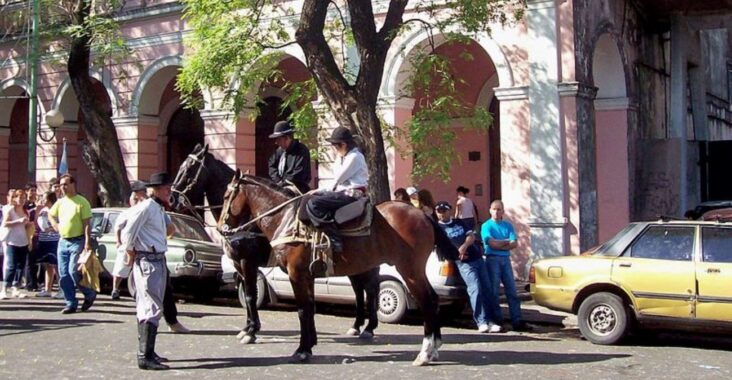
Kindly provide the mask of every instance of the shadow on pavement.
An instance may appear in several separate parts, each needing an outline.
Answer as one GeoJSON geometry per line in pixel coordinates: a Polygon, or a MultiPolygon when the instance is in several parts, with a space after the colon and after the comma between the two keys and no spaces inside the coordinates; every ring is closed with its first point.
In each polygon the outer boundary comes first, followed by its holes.
{"type": "MultiPolygon", "coordinates": [[[[514,334],[447,334],[442,337],[443,344],[453,345],[456,344],[481,343],[520,342],[545,341],[556,341],[559,339],[553,339],[539,338],[531,336],[514,334]]],[[[381,345],[385,344],[392,345],[412,345],[419,346],[423,339],[423,335],[399,334],[377,334],[374,338],[370,340],[356,337],[342,336],[332,338],[333,341],[352,345],[381,345]]]]}
{"type": "Polygon", "coordinates": [[[49,319],[26,319],[22,320],[8,319],[0,319],[0,336],[7,337],[7,336],[18,335],[46,331],[58,330],[104,324],[125,324],[121,321],[111,320],[87,319],[77,319],[69,316],[69,318],[57,320],[49,319]]]}

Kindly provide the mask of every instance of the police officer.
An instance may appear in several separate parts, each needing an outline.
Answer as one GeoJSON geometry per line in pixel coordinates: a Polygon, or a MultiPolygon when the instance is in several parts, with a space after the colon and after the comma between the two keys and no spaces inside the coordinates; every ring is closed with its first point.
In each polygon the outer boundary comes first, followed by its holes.
{"type": "Polygon", "coordinates": [[[309,149],[297,139],[294,139],[294,129],[288,121],[278,121],[274,127],[274,132],[268,138],[273,139],[278,147],[274,154],[269,158],[268,165],[270,178],[275,182],[283,186],[287,185],[286,181],[292,182],[297,187],[300,192],[305,193],[310,189],[309,184],[311,177],[309,149]]]}
{"type": "Polygon", "coordinates": [[[323,230],[330,237],[332,252],[342,252],[342,243],[333,218],[335,211],[339,208],[355,201],[359,198],[366,195],[368,186],[368,170],[365,158],[358,148],[350,131],[344,127],[338,127],[333,132],[330,138],[325,139],[332,145],[336,155],[333,167],[334,183],[330,186],[323,187],[313,192],[314,196],[309,200],[306,209],[314,226],[323,230]]]}
{"type": "Polygon", "coordinates": [[[152,197],[141,202],[130,209],[126,227],[122,230],[121,247],[127,253],[129,260],[134,262],[132,275],[136,286],[136,301],[138,328],[139,348],[137,356],[138,368],[146,370],[160,370],[170,368],[160,363],[154,352],[158,325],[163,313],[163,301],[166,285],[167,268],[165,264],[164,256],[167,249],[166,237],[172,225],[170,218],[165,214],[165,206],[169,201],[171,193],[171,179],[167,172],[153,174],[146,186],[152,187],[152,197]]]}

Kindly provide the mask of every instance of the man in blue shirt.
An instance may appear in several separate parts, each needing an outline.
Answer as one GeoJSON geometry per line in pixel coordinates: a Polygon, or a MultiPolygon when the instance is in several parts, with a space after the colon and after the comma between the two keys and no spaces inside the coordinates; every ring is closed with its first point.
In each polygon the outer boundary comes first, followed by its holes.
{"type": "Polygon", "coordinates": [[[455,262],[462,277],[466,284],[470,302],[473,310],[473,317],[478,327],[478,331],[482,333],[492,333],[501,332],[501,326],[493,322],[501,319],[500,310],[496,316],[492,315],[493,311],[498,307],[496,298],[494,306],[490,286],[490,279],[482,259],[480,249],[474,244],[475,240],[474,230],[466,226],[463,220],[452,219],[450,213],[451,207],[448,202],[442,201],[435,206],[435,210],[440,226],[458,249],[459,253],[459,260],[455,262]]]}
{"type": "MultiPolygon", "coordinates": [[[[517,296],[516,286],[510,258],[510,251],[518,246],[517,239],[513,226],[510,222],[503,220],[504,206],[502,200],[496,200],[491,203],[490,212],[491,218],[482,224],[481,234],[485,248],[485,260],[491,280],[491,288],[494,300],[498,300],[501,282],[503,284],[508,303],[512,326],[514,331],[528,331],[532,329],[522,320],[520,302],[517,296]]],[[[501,315],[500,305],[492,312],[497,316],[501,315]]],[[[498,301],[493,304],[498,306],[498,301]]]]}

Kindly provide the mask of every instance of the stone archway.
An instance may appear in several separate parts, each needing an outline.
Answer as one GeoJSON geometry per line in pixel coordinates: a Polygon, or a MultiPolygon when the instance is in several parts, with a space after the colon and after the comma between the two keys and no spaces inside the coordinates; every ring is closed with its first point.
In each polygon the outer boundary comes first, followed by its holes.
{"type": "Polygon", "coordinates": [[[275,151],[277,147],[272,139],[268,137],[272,132],[274,126],[278,121],[287,120],[292,112],[289,108],[282,110],[282,97],[271,96],[258,103],[259,114],[255,122],[255,137],[256,141],[255,162],[255,175],[257,176],[269,178],[268,167],[268,159],[275,151]]]}
{"type": "Polygon", "coordinates": [[[0,99],[0,127],[3,128],[0,144],[7,148],[8,156],[4,158],[0,172],[1,189],[22,188],[28,183],[28,149],[29,99],[24,88],[16,83],[2,90],[0,96],[7,97],[0,99]]]}
{"type": "Polygon", "coordinates": [[[626,77],[622,59],[617,45],[610,34],[606,33],[600,36],[595,45],[593,56],[592,75],[594,86],[598,88],[594,104],[594,115],[597,193],[598,227],[598,241],[604,241],[610,238],[630,221],[630,206],[628,152],[628,115],[629,103],[626,85],[626,77]]]}

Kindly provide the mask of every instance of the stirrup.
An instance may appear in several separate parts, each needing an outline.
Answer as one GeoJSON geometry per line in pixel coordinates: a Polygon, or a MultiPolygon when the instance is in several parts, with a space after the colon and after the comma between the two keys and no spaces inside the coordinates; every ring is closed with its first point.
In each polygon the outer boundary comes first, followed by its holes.
{"type": "Polygon", "coordinates": [[[320,258],[318,258],[310,263],[309,268],[310,273],[315,277],[323,277],[326,275],[327,271],[327,265],[325,261],[320,258]]]}

